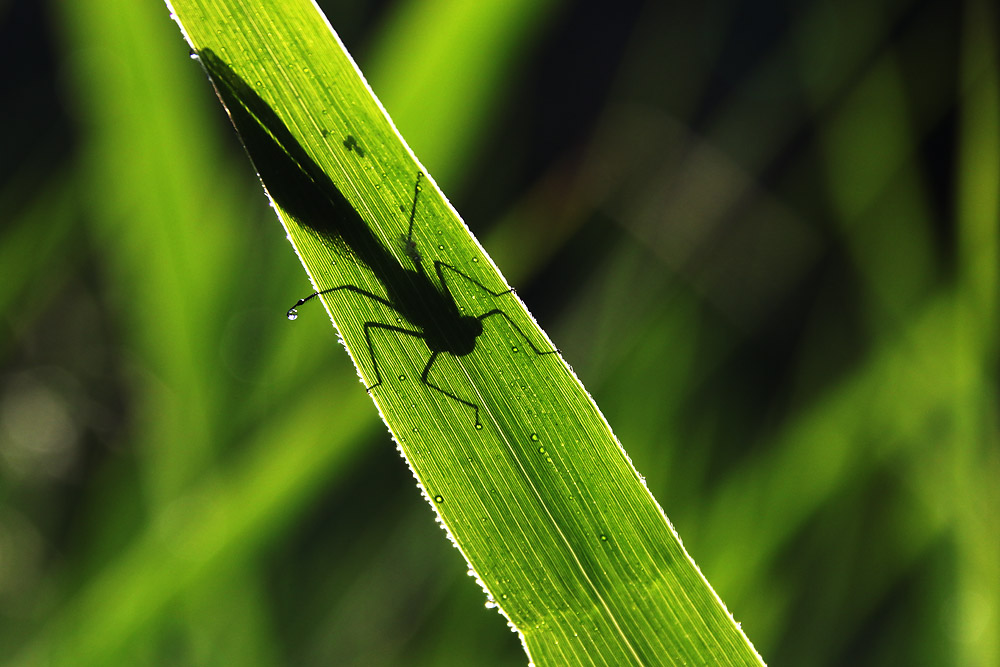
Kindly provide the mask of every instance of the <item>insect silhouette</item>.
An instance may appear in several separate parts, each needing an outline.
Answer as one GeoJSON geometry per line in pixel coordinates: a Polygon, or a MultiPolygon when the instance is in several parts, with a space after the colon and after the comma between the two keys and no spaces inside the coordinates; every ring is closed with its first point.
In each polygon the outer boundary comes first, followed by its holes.
{"type": "Polygon", "coordinates": [[[430,273],[413,237],[423,174],[416,175],[406,234],[401,236],[402,252],[411,266],[405,266],[378,238],[323,170],[316,164],[264,100],[209,49],[198,53],[270,197],[309,232],[347,250],[370,270],[384,289],[384,296],[353,285],[342,285],[324,289],[298,300],[286,315],[295,320],[298,307],[323,294],[350,293],[380,304],[399,315],[409,326],[399,326],[373,321],[364,322],[364,334],[376,381],[366,388],[370,392],[384,383],[372,336],[379,332],[422,339],[431,353],[420,375],[421,384],[473,410],[475,429],[481,429],[480,406],[436,384],[429,375],[442,353],[460,357],[471,354],[484,330],[484,322],[490,318],[503,318],[537,355],[555,354],[558,350],[540,350],[504,311],[498,307],[476,316],[464,315],[454,296],[446,276],[463,279],[497,299],[514,290],[494,291],[449,263],[434,259],[430,273]]]}

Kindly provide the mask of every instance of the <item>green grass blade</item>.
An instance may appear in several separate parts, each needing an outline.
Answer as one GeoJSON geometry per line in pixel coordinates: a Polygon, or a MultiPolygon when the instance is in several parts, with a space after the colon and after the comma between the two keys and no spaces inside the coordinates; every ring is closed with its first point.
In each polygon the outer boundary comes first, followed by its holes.
{"type": "Polygon", "coordinates": [[[484,130],[495,123],[497,112],[507,91],[501,83],[530,49],[534,38],[559,3],[554,0],[509,0],[505,2],[469,2],[465,0],[434,0],[396,3],[390,17],[386,20],[364,65],[366,73],[401,132],[439,182],[450,188],[462,179],[461,165],[467,162],[481,143],[484,130]]]}
{"type": "Polygon", "coordinates": [[[198,52],[245,143],[297,252],[317,289],[351,286],[321,297],[366,385],[433,508],[493,601],[513,623],[535,664],[760,664],[760,660],[685,551],[591,399],[457,215],[403,142],[323,17],[305,0],[269,3],[261,7],[239,2],[176,0],[172,7],[192,47],[198,52]],[[437,297],[412,290],[444,280],[464,318],[418,304],[437,297]],[[482,335],[459,331],[482,323],[482,335]]]}
{"type": "Polygon", "coordinates": [[[1000,501],[995,481],[1000,470],[997,452],[996,418],[997,392],[991,369],[996,368],[997,313],[1000,253],[997,225],[1000,209],[1000,74],[996,57],[998,44],[997,9],[992,3],[979,1],[966,3],[961,60],[960,134],[957,191],[959,273],[955,315],[956,343],[951,350],[958,390],[952,393],[956,426],[952,447],[953,473],[947,484],[939,484],[935,496],[941,506],[955,507],[956,559],[960,564],[953,627],[958,648],[957,661],[967,664],[996,664],[1000,659],[1000,640],[995,632],[983,632],[978,628],[996,627],[1000,616],[1000,544],[987,517],[997,517],[1000,501]]]}

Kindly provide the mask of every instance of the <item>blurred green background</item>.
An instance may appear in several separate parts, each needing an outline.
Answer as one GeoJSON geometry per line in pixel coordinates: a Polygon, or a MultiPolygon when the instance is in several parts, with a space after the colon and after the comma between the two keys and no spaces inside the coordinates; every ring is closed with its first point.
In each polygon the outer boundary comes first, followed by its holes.
{"type": "MultiPolygon", "coordinates": [[[[553,0],[340,1],[320,3],[407,139],[590,390],[689,550],[765,659],[772,665],[1000,665],[1000,453],[997,422],[998,196],[1000,161],[996,12],[988,0],[616,2],[553,0]]],[[[0,143],[0,660],[15,664],[244,665],[524,665],[526,656],[436,525],[319,307],[290,325],[283,312],[310,288],[209,85],[159,0],[0,1],[4,99],[0,143]]]]}

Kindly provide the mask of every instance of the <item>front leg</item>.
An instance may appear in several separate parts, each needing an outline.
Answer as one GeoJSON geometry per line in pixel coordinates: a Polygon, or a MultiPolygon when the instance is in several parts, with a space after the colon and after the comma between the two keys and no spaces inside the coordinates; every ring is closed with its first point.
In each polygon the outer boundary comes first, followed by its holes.
{"type": "Polygon", "coordinates": [[[539,349],[528,337],[518,325],[503,311],[499,309],[494,309],[477,317],[481,321],[492,316],[499,315],[505,319],[519,334],[536,354],[541,355],[559,353],[558,349],[544,351],[539,349]]]}
{"type": "Polygon", "coordinates": [[[498,292],[491,290],[482,283],[453,266],[449,264],[436,260],[434,263],[435,271],[442,286],[449,295],[451,294],[442,270],[446,268],[469,281],[496,298],[513,292],[513,288],[498,292]]]}
{"type": "Polygon", "coordinates": [[[304,298],[299,299],[286,313],[289,320],[293,320],[297,318],[297,308],[309,301],[319,296],[343,290],[347,290],[381,303],[396,312],[400,312],[399,309],[386,299],[382,297],[370,292],[352,285],[343,286],[326,289],[312,294],[304,298]]]}

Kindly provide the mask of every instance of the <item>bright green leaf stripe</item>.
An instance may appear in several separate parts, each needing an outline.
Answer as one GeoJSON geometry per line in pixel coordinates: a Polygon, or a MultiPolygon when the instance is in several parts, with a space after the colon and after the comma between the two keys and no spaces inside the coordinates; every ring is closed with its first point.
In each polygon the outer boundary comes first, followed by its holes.
{"type": "MultiPolygon", "coordinates": [[[[515,295],[502,293],[507,284],[428,175],[417,200],[413,239],[426,267],[443,261],[473,280],[448,272],[448,284],[465,315],[478,316],[498,308],[505,314],[483,319],[484,331],[468,356],[439,355],[429,373],[439,392],[420,380],[431,353],[424,339],[370,328],[371,354],[364,325],[374,322],[411,329],[415,325],[374,300],[346,290],[323,297],[366,386],[376,385],[375,355],[383,382],[370,392],[434,509],[491,597],[518,630],[535,664],[760,664],[760,660],[687,554],[587,393],[558,354],[541,354],[554,348],[515,295]],[[477,429],[472,405],[478,406],[482,428],[477,429]]],[[[308,0],[260,3],[233,0],[174,0],[172,9],[195,51],[212,51],[260,95],[402,267],[412,266],[404,244],[419,166],[322,16],[308,0]]],[[[375,294],[387,294],[373,271],[332,243],[324,243],[279,207],[283,223],[316,288],[350,285],[375,294]]]]}

